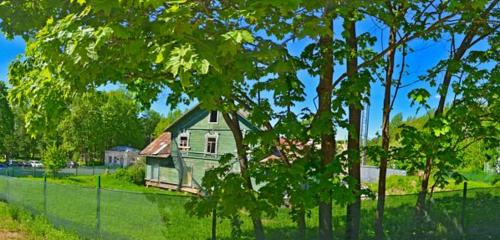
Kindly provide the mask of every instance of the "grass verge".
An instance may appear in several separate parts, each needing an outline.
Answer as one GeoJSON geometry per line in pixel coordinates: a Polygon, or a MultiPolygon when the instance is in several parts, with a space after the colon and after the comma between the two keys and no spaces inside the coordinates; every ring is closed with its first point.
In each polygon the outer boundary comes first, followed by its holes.
{"type": "MultiPolygon", "coordinates": [[[[184,210],[184,205],[188,198],[179,195],[184,194],[140,186],[116,178],[112,175],[102,175],[103,190],[100,195],[100,235],[104,239],[206,239],[210,234],[211,218],[198,218],[187,215],[184,210]]],[[[96,238],[96,199],[95,176],[79,176],[73,177],[48,179],[46,206],[48,221],[59,228],[77,232],[84,238],[96,238]]],[[[500,206],[500,188],[489,188],[485,189],[471,189],[468,194],[466,219],[468,236],[475,237],[469,239],[496,239],[491,237],[500,236],[499,221],[497,214],[500,206]]],[[[435,193],[432,210],[429,214],[429,226],[425,228],[430,232],[423,235],[429,239],[453,239],[463,237],[459,224],[462,211],[461,191],[435,193]]],[[[403,239],[414,233],[412,218],[417,195],[405,195],[403,196],[389,196],[386,200],[386,235],[392,239],[403,239]]],[[[43,182],[41,178],[13,178],[0,181],[0,189],[6,189],[9,203],[24,207],[34,213],[39,214],[44,212],[43,182]]],[[[274,217],[262,216],[268,239],[295,239],[296,225],[291,219],[287,209],[283,208],[278,211],[274,217]]],[[[365,200],[362,204],[362,239],[373,239],[373,227],[376,205],[376,200],[365,200]]],[[[388,186],[392,194],[417,192],[419,184],[418,177],[390,177],[388,186]]],[[[342,238],[345,228],[345,206],[335,205],[333,209],[335,236],[342,238]]],[[[307,239],[316,239],[318,222],[317,208],[308,213],[307,224],[307,239]]],[[[218,222],[217,228],[219,239],[231,239],[231,226],[227,220],[218,222]]],[[[252,227],[250,217],[242,212],[242,229],[244,237],[252,240],[252,227]]],[[[491,187],[489,183],[469,180],[470,188],[491,187]]],[[[461,189],[462,185],[450,184],[445,190],[461,189]]]]}
{"type": "Polygon", "coordinates": [[[55,228],[47,222],[47,220],[41,216],[33,217],[27,212],[17,207],[11,206],[3,202],[0,202],[0,239],[10,239],[14,240],[21,239],[65,239],[79,239],[77,236],[55,228]]]}
{"type": "MultiPolygon", "coordinates": [[[[386,182],[386,195],[392,195],[415,194],[420,191],[421,179],[417,176],[388,176],[386,182]]],[[[484,174],[472,173],[464,173],[464,175],[467,179],[468,184],[468,188],[483,188],[500,187],[500,181],[493,182],[494,176],[489,176],[484,174]]],[[[463,183],[457,184],[454,183],[454,180],[450,179],[450,183],[443,188],[436,187],[434,191],[437,192],[442,191],[463,190],[463,183]]],[[[377,192],[378,182],[366,184],[368,188],[374,192],[377,192]]],[[[431,177],[430,186],[435,182],[431,177]]]]}
{"type": "MultiPolygon", "coordinates": [[[[111,190],[117,190],[137,192],[144,193],[157,193],[180,196],[191,196],[189,193],[173,191],[169,191],[151,187],[152,188],[146,188],[145,186],[139,185],[116,178],[113,174],[105,174],[101,176],[101,188],[111,190]]],[[[67,185],[75,185],[94,188],[96,187],[97,176],[69,176],[65,177],[57,177],[53,178],[49,177],[47,179],[48,183],[62,184],[67,185]]],[[[41,178],[25,177],[27,179],[37,181],[42,181],[45,179],[41,178]]]]}

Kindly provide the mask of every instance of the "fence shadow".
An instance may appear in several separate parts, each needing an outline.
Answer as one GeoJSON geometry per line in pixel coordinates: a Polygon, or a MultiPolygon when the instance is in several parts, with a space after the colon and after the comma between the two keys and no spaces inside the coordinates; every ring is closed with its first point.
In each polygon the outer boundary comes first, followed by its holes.
{"type": "MultiPolygon", "coordinates": [[[[77,233],[84,239],[95,239],[97,232],[96,225],[98,215],[100,220],[99,232],[102,239],[210,239],[212,222],[210,217],[202,218],[186,215],[185,204],[190,197],[153,193],[142,193],[101,189],[99,195],[96,188],[87,188],[75,185],[65,185],[45,183],[26,179],[0,176],[0,200],[30,211],[35,215],[46,215],[48,221],[57,227],[77,233]]],[[[428,212],[428,218],[423,222],[416,223],[413,217],[417,195],[387,196],[384,224],[387,239],[500,239],[500,188],[490,188],[486,189],[469,189],[464,216],[464,228],[462,232],[460,219],[463,212],[463,201],[461,191],[443,192],[435,193],[428,212]]],[[[287,209],[281,209],[275,218],[263,218],[267,239],[295,239],[297,235],[296,224],[290,220],[287,209]]],[[[376,200],[363,200],[362,205],[362,214],[360,239],[374,239],[373,227],[375,218],[376,200]]],[[[343,239],[345,228],[345,207],[334,205],[334,237],[343,239]]],[[[313,209],[306,221],[307,225],[306,235],[307,239],[317,239],[317,210],[313,209]]],[[[231,235],[231,227],[228,220],[217,222],[217,239],[234,239],[231,235]]],[[[242,236],[246,239],[253,239],[253,230],[250,218],[242,213],[242,236]]]]}

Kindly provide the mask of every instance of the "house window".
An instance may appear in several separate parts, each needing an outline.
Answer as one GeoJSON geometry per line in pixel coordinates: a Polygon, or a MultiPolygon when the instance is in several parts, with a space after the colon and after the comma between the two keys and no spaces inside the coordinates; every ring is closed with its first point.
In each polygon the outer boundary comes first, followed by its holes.
{"type": "Polygon", "coordinates": [[[179,135],[179,141],[178,145],[180,149],[185,149],[189,148],[189,133],[185,132],[184,132],[179,135]]]}
{"type": "Polygon", "coordinates": [[[165,159],[161,159],[159,162],[160,167],[173,168],[175,168],[175,165],[172,157],[169,157],[165,159]]]}
{"type": "Polygon", "coordinates": [[[214,136],[208,136],[206,139],[206,153],[216,154],[217,152],[217,138],[214,136]]]}
{"type": "Polygon", "coordinates": [[[180,147],[188,147],[188,137],[186,136],[180,136],[180,147]]]}
{"type": "Polygon", "coordinates": [[[218,123],[218,112],[216,111],[211,111],[210,114],[209,119],[209,123],[218,123]]]}

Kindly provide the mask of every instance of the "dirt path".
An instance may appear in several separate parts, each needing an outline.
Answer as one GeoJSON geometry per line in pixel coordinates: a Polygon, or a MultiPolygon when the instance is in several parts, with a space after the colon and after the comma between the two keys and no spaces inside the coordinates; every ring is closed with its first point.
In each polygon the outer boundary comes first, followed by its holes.
{"type": "MultiPolygon", "coordinates": [[[[0,226],[0,240],[18,240],[27,239],[25,235],[23,233],[19,232],[11,231],[3,229],[2,230],[0,226]]],[[[0,224],[1,225],[2,225],[1,221],[0,224]]]]}
{"type": "Polygon", "coordinates": [[[9,214],[9,212],[7,208],[7,204],[0,202],[0,240],[15,240],[28,239],[28,235],[24,232],[22,227],[20,223],[15,221],[9,214]]]}

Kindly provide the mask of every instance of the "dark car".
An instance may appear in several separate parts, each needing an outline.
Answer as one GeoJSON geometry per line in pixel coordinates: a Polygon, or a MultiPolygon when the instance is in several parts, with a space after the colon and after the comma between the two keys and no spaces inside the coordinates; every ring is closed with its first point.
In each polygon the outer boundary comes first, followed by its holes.
{"type": "Polygon", "coordinates": [[[21,162],[17,160],[9,160],[9,161],[8,165],[12,167],[22,166],[22,162],[21,162]]]}

